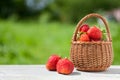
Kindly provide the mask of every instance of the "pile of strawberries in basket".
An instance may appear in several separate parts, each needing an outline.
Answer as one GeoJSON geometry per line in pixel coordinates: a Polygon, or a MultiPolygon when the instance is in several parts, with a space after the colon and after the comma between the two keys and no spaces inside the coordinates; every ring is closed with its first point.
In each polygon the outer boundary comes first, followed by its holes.
{"type": "Polygon", "coordinates": [[[100,28],[96,26],[92,26],[91,28],[88,24],[84,24],[81,26],[80,27],[78,31],[77,37],[77,41],[84,42],[97,41],[102,41],[103,39],[103,34],[104,34],[100,28]]]}

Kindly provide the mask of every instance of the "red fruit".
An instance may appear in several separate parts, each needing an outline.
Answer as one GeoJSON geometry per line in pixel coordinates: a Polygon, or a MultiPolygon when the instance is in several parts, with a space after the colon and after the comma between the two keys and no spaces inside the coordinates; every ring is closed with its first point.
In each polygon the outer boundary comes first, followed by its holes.
{"type": "Polygon", "coordinates": [[[80,41],[84,41],[85,42],[90,41],[90,39],[88,35],[86,34],[81,34],[80,39],[80,41]]]}
{"type": "Polygon", "coordinates": [[[72,62],[66,58],[59,60],[57,64],[57,71],[58,73],[67,75],[72,73],[74,69],[74,66],[72,62]]]}
{"type": "Polygon", "coordinates": [[[90,38],[91,39],[95,41],[97,41],[101,40],[102,36],[102,31],[98,28],[95,26],[93,27],[91,27],[87,32],[87,33],[90,38]]]}
{"type": "Polygon", "coordinates": [[[85,24],[84,24],[80,27],[79,31],[83,32],[87,32],[89,28],[89,25],[85,24]]]}
{"type": "Polygon", "coordinates": [[[46,65],[46,68],[51,71],[55,71],[56,70],[56,66],[57,62],[61,59],[61,57],[57,55],[54,55],[50,56],[46,65]]]}

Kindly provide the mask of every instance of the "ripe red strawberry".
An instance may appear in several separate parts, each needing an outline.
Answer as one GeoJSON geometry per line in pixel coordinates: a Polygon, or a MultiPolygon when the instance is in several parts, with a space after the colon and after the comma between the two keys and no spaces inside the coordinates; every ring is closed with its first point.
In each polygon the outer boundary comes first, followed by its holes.
{"type": "Polygon", "coordinates": [[[61,57],[57,55],[51,55],[48,60],[47,65],[46,63],[46,68],[51,71],[55,71],[56,70],[56,66],[57,62],[61,59],[61,57]]]}
{"type": "Polygon", "coordinates": [[[59,60],[57,64],[57,71],[58,73],[67,75],[72,73],[74,69],[74,66],[72,62],[66,58],[62,58],[64,59],[59,60]]]}
{"type": "Polygon", "coordinates": [[[90,40],[89,36],[85,33],[83,33],[82,35],[81,33],[80,40],[80,41],[84,41],[85,42],[90,41],[90,40]]]}
{"type": "Polygon", "coordinates": [[[95,26],[91,27],[87,32],[87,33],[90,38],[91,39],[95,41],[97,41],[101,40],[102,36],[102,31],[98,28],[95,26]]]}
{"type": "Polygon", "coordinates": [[[87,32],[89,28],[89,25],[88,24],[84,24],[80,27],[79,31],[82,32],[87,32]]]}

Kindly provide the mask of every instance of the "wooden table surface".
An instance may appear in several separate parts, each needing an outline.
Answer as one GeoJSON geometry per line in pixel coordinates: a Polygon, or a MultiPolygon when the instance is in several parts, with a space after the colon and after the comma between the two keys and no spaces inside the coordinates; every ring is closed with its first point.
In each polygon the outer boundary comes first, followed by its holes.
{"type": "Polygon", "coordinates": [[[58,72],[52,71],[54,72],[46,70],[45,65],[0,65],[0,80],[120,80],[120,66],[116,65],[113,66],[113,65],[109,68],[108,69],[108,70],[101,72],[87,72],[77,71],[75,68],[73,72],[73,73],[69,75],[64,75],[56,73],[58,72]]]}

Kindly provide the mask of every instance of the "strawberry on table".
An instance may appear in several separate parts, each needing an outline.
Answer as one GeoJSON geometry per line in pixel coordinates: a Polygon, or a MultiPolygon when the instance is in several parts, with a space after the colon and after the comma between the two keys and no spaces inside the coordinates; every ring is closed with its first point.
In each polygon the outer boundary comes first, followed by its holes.
{"type": "Polygon", "coordinates": [[[60,60],[59,60],[57,64],[57,71],[58,73],[67,75],[72,73],[74,69],[74,65],[73,64],[69,59],[65,58],[64,58],[60,60]]]}
{"type": "Polygon", "coordinates": [[[61,57],[57,55],[51,55],[49,58],[47,63],[46,64],[46,68],[51,71],[56,71],[56,66],[57,62],[61,59],[61,57]]]}

